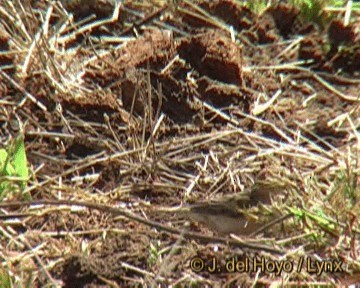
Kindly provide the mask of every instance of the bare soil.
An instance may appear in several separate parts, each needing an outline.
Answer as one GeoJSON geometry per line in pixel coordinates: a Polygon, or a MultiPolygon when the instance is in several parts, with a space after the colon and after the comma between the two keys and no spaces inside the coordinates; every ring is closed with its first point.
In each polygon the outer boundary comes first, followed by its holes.
{"type": "MultiPolygon", "coordinates": [[[[20,73],[25,55],[18,53],[0,55],[0,65],[6,67],[3,72],[16,81],[17,86],[0,74],[0,97],[3,102],[0,114],[0,137],[4,143],[19,132],[20,121],[25,127],[25,142],[28,160],[34,172],[26,193],[12,193],[6,200],[47,199],[59,198],[73,199],[125,206],[138,215],[182,230],[185,220],[173,214],[164,216],[151,207],[169,207],[211,198],[214,194],[232,194],[252,185],[254,180],[286,179],[299,194],[297,205],[329,194],[328,186],[319,187],[319,196],[309,196],[309,187],[301,179],[310,173],[320,182],[327,184],[335,179],[337,173],[330,172],[360,140],[353,135],[359,132],[360,48],[359,19],[346,27],[337,17],[324,27],[301,18],[299,10],[287,4],[278,4],[259,16],[231,1],[180,2],[177,7],[157,1],[141,5],[131,1],[124,1],[117,19],[68,39],[54,48],[41,42],[59,27],[63,16],[57,6],[49,20],[50,31],[35,47],[27,70],[20,73]],[[286,144],[301,147],[310,153],[299,157],[293,157],[292,152],[284,153],[286,144]],[[104,36],[123,37],[120,43],[104,41],[104,36]],[[263,107],[274,95],[278,96],[268,108],[263,107]],[[354,126],[338,117],[352,118],[354,126]],[[185,193],[193,181],[195,185],[190,194],[185,193]],[[37,101],[26,97],[25,91],[37,101]]],[[[226,285],[244,287],[252,285],[257,277],[257,287],[267,287],[274,281],[293,283],[333,281],[336,285],[360,281],[360,268],[350,263],[358,263],[360,253],[359,234],[350,229],[359,229],[359,215],[355,205],[351,214],[348,210],[339,216],[347,228],[329,231],[325,243],[310,241],[309,235],[289,242],[281,248],[287,250],[287,255],[303,246],[305,256],[317,254],[324,259],[338,257],[351,268],[341,273],[324,273],[320,275],[293,273],[276,276],[272,273],[193,272],[189,265],[191,258],[198,256],[209,261],[215,256],[223,265],[227,258],[236,255],[239,259],[265,256],[276,261],[283,258],[256,250],[197,240],[188,240],[125,218],[90,209],[76,209],[63,206],[42,208],[42,215],[23,217],[18,224],[3,223],[3,229],[11,227],[14,235],[25,233],[28,246],[20,246],[1,235],[2,253],[27,253],[29,247],[39,247],[43,253],[29,257],[28,270],[34,272],[34,285],[40,287],[58,281],[65,287],[188,286],[192,284],[203,286],[226,285]],[[341,244],[341,235],[345,235],[351,244],[341,244]]],[[[74,21],[80,21],[95,13],[98,20],[111,16],[114,6],[110,1],[89,1],[87,6],[81,1],[61,1],[65,9],[74,14],[74,21]]],[[[277,240],[290,238],[311,231],[312,225],[301,219],[273,229],[256,239],[261,243],[276,247],[277,240]]],[[[0,51],[16,51],[8,26],[0,36],[0,51]]],[[[34,14],[44,14],[48,6],[47,1],[28,1],[34,14]]],[[[191,222],[187,230],[217,236],[215,232],[198,223],[191,222]]],[[[43,22],[24,22],[30,34],[35,35],[43,22]]],[[[24,275],[24,267],[13,262],[11,270],[24,275]]],[[[21,19],[32,19],[30,14],[19,11],[21,19]]],[[[64,36],[72,33],[81,27],[70,26],[64,36]]]]}

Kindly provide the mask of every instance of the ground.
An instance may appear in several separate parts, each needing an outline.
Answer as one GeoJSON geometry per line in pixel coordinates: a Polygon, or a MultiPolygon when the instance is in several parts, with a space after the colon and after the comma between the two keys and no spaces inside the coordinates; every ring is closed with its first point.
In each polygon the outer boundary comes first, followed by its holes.
{"type": "Polygon", "coordinates": [[[5,207],[1,209],[1,282],[3,287],[61,285],[65,287],[188,286],[264,287],[306,283],[340,286],[360,282],[360,227],[359,156],[360,20],[356,10],[347,26],[343,23],[344,13],[329,14],[317,21],[306,20],[298,8],[285,3],[277,4],[257,14],[233,1],[149,1],[144,3],[128,1],[116,7],[112,1],[27,1],[23,4],[4,1],[0,26],[0,67],[0,138],[4,148],[21,132],[24,136],[30,176],[26,186],[1,192],[2,202],[65,199],[108,205],[132,213],[118,215],[98,209],[67,205],[46,205],[5,207]],[[271,193],[272,202],[255,205],[246,216],[263,225],[279,216],[287,217],[253,237],[221,235],[202,224],[163,210],[241,192],[247,189],[271,193]],[[230,271],[234,262],[245,263],[248,259],[253,266],[254,261],[267,260],[264,270],[230,271]],[[196,258],[211,266],[216,258],[221,271],[196,270],[196,258]],[[317,273],[309,268],[318,263],[328,263],[327,269],[317,273]],[[294,266],[271,269],[274,263],[294,266]]]}

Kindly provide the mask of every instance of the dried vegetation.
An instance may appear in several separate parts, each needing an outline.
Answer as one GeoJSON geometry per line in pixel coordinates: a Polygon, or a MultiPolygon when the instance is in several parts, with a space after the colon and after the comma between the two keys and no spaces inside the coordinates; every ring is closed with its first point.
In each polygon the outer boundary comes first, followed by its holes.
{"type": "Polygon", "coordinates": [[[25,189],[1,194],[4,203],[11,201],[66,199],[106,204],[126,212],[117,217],[104,211],[65,205],[45,205],[1,208],[0,242],[1,260],[0,281],[4,287],[63,285],[69,287],[171,286],[259,285],[268,286],[276,281],[280,285],[303,283],[341,285],[360,282],[360,211],[359,166],[360,84],[359,11],[354,10],[345,26],[342,19],[350,10],[330,12],[336,17],[323,28],[300,17],[298,9],[288,4],[274,5],[258,15],[232,1],[126,1],[122,4],[112,1],[16,1],[0,0],[0,141],[4,148],[21,130],[24,135],[31,176],[25,189]],[[272,204],[253,207],[247,216],[265,223],[274,215],[284,217],[282,222],[271,226],[252,238],[218,235],[197,222],[186,225],[185,220],[174,213],[161,213],[167,208],[240,192],[249,187],[270,191],[275,199],[272,204]],[[239,273],[196,271],[189,266],[195,255],[209,262],[214,256],[223,267],[229,257],[236,257],[237,261],[264,257],[267,261],[292,261],[292,271],[239,273]],[[318,275],[300,266],[301,260],[342,262],[342,272],[326,271],[318,275]],[[281,189],[286,197],[275,197],[281,189]]]}

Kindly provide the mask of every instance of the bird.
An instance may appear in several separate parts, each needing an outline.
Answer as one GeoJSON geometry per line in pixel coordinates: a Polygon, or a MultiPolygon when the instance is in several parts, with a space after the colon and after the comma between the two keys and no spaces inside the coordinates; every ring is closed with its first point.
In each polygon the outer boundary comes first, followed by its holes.
{"type": "Polygon", "coordinates": [[[193,221],[203,224],[212,230],[220,234],[226,234],[249,235],[257,231],[264,226],[264,223],[255,217],[249,217],[248,209],[260,205],[258,204],[269,205],[272,203],[272,194],[281,194],[276,192],[282,192],[284,189],[278,185],[274,186],[260,184],[256,184],[252,188],[236,193],[227,194],[215,199],[207,201],[203,201],[181,207],[166,209],[161,209],[164,211],[173,212],[179,215],[189,218],[193,221]]]}

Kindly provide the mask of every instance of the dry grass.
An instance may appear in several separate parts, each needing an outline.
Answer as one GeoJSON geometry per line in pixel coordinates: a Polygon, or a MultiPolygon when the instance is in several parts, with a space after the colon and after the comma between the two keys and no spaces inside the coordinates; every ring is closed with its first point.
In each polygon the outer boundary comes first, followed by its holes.
{"type": "MultiPolygon", "coordinates": [[[[150,74],[145,70],[145,89],[142,93],[145,109],[142,115],[133,114],[119,105],[118,113],[125,122],[117,123],[104,111],[103,121],[85,119],[82,111],[78,115],[63,109],[57,99],[85,99],[93,95],[109,95],[108,89],[84,82],[83,76],[98,60],[114,53],[136,38],[124,35],[92,39],[91,31],[102,27],[106,30],[118,21],[120,4],[109,19],[98,21],[87,19],[76,22],[59,2],[40,1],[30,8],[30,1],[3,1],[0,9],[0,24],[9,38],[10,49],[0,55],[11,58],[14,62],[0,69],[0,94],[4,97],[0,100],[1,142],[5,147],[18,131],[11,126],[14,120],[25,135],[31,175],[26,189],[4,194],[3,201],[22,201],[32,199],[68,199],[108,205],[127,212],[114,220],[108,214],[92,212],[79,206],[55,205],[35,205],[16,211],[22,215],[6,215],[16,212],[5,207],[0,210],[5,219],[0,226],[1,287],[57,286],[66,283],[62,267],[72,255],[90,257],[100,251],[108,239],[146,236],[134,244],[137,248],[122,248],[123,257],[118,262],[120,273],[112,277],[102,274],[93,267],[94,283],[117,287],[127,284],[147,286],[170,285],[188,286],[192,284],[206,286],[256,283],[266,285],[276,282],[278,286],[302,283],[317,285],[359,282],[360,268],[360,222],[359,155],[360,150],[359,121],[359,96],[339,90],[320,74],[303,67],[299,63],[244,67],[245,73],[302,73],[315,91],[312,100],[304,97],[295,109],[303,114],[300,119],[282,118],[282,110],[286,111],[299,99],[284,96],[280,83],[277,92],[252,103],[252,114],[233,107],[223,111],[197,96],[193,102],[202,107],[202,120],[207,129],[199,130],[190,125],[179,125],[179,133],[166,134],[172,124],[164,113],[153,103],[153,93],[162,98],[162,91],[151,89],[150,74]],[[272,236],[246,239],[193,234],[171,215],[165,217],[157,211],[172,206],[239,192],[256,185],[262,189],[284,188],[287,197],[274,201],[273,205],[255,207],[249,217],[271,219],[271,215],[284,216],[283,224],[269,227],[272,236]],[[209,259],[213,255],[224,260],[232,255],[242,255],[245,251],[250,258],[255,256],[275,261],[293,261],[294,269],[288,273],[251,274],[243,273],[213,275],[196,273],[189,268],[190,259],[196,255],[209,259]],[[316,92],[334,94],[344,108],[334,108],[327,125],[346,136],[334,144],[328,139],[315,135],[312,128],[316,125],[313,111],[306,111],[309,102],[316,101],[316,92]],[[87,143],[103,148],[85,157],[67,159],[65,151],[69,141],[75,141],[81,135],[85,135],[87,143]],[[315,275],[299,265],[309,257],[314,261],[342,261],[344,272],[336,273],[329,271],[315,275]],[[114,185],[100,190],[95,186],[100,177],[116,180],[114,185]],[[279,117],[274,122],[263,116],[270,111],[279,117]],[[245,121],[251,121],[256,129],[250,131],[244,128],[245,121]],[[214,126],[210,119],[217,119],[222,125],[214,126]],[[138,263],[137,258],[146,259],[147,263],[138,263]],[[270,128],[272,137],[263,132],[270,128]],[[80,44],[74,40],[84,37],[80,44]],[[55,104],[56,109],[48,108],[55,104]]],[[[187,7],[172,12],[194,16],[239,38],[229,27],[191,1],[186,1],[187,7]]],[[[128,7],[126,23],[135,18],[143,25],[172,28],[158,19],[131,14],[128,7]]],[[[135,4],[142,16],[153,8],[143,4],[135,4]]],[[[344,80],[360,85],[360,79],[348,79],[344,80]]],[[[291,53],[296,45],[291,43],[286,53],[291,53]]],[[[161,3],[155,0],[154,7],[161,7],[161,3]]]]}

